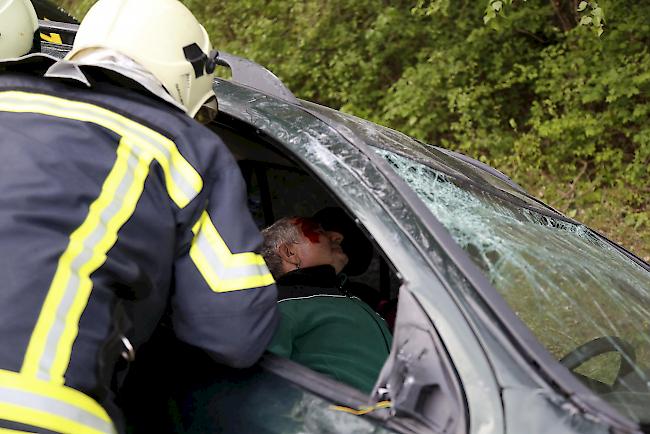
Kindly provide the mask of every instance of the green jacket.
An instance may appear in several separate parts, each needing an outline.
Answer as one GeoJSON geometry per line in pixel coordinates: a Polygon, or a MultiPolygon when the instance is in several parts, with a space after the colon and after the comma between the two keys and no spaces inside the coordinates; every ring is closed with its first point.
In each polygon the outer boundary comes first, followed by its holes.
{"type": "Polygon", "coordinates": [[[365,303],[358,298],[344,295],[339,288],[340,276],[336,276],[333,267],[327,265],[291,271],[277,280],[281,318],[279,327],[269,347],[269,351],[280,356],[286,357],[314,370],[325,374],[361,390],[369,394],[390,351],[392,336],[384,320],[365,303]]]}

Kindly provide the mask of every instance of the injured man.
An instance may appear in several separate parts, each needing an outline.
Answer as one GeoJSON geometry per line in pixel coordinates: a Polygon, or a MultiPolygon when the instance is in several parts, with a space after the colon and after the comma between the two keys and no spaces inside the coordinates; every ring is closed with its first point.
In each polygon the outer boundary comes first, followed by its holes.
{"type": "Polygon", "coordinates": [[[367,267],[372,246],[341,208],[328,208],[311,217],[288,217],[280,219],[262,232],[264,239],[262,253],[278,287],[278,305],[281,316],[280,325],[268,349],[274,354],[288,358],[316,371],[327,375],[369,394],[390,351],[392,336],[383,318],[358,297],[349,295],[346,286],[348,281],[346,271],[367,267]]]}

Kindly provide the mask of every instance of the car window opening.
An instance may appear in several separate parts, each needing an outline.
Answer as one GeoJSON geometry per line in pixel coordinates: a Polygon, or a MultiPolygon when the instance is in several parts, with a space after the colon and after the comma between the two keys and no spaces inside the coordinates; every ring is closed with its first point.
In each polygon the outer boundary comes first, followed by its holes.
{"type": "MultiPolygon", "coordinates": [[[[214,127],[230,148],[237,159],[247,186],[250,210],[259,228],[262,229],[284,217],[298,216],[309,217],[334,207],[341,208],[334,196],[321,183],[267,142],[257,137],[245,126],[241,126],[235,131],[229,122],[229,126],[221,125],[214,127]]],[[[387,333],[392,332],[397,308],[397,297],[401,282],[381,251],[376,244],[371,246],[369,262],[364,268],[348,275],[346,283],[340,287],[346,296],[357,298],[375,312],[364,312],[361,320],[366,321],[370,317],[371,327],[384,328],[389,327],[387,333]]],[[[381,363],[377,368],[371,385],[367,380],[363,387],[353,379],[348,378],[346,373],[334,374],[340,379],[347,380],[347,384],[358,387],[368,394],[386,358],[382,357],[381,363]]],[[[390,335],[382,340],[386,357],[390,351],[390,335]]],[[[272,343],[270,350],[285,356],[287,352],[272,343]]],[[[364,239],[355,241],[370,244],[371,237],[360,228],[364,239]]],[[[306,364],[318,370],[319,364],[305,356],[306,364]]],[[[295,345],[302,345],[313,350],[308,344],[301,342],[295,345]]],[[[349,212],[344,212],[351,221],[349,212]]],[[[345,340],[345,335],[336,338],[345,340]]],[[[326,340],[327,336],[323,334],[322,339],[326,340]]],[[[323,368],[326,373],[330,368],[323,368]]],[[[296,356],[296,360],[300,361],[300,357],[296,356]]]]}

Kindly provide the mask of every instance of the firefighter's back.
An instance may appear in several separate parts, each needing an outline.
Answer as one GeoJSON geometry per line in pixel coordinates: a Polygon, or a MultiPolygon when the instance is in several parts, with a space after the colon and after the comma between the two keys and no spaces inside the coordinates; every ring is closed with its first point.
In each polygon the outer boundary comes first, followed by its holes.
{"type": "MultiPolygon", "coordinates": [[[[0,293],[0,377],[13,378],[25,394],[43,394],[48,384],[62,384],[94,398],[115,418],[110,387],[121,367],[125,345],[137,346],[149,338],[168,302],[175,255],[191,242],[191,226],[206,205],[199,197],[211,194],[201,181],[209,168],[233,163],[222,142],[179,110],[171,110],[167,104],[135,91],[128,92],[107,82],[96,83],[92,91],[75,83],[23,74],[0,75],[0,212],[0,274],[3,284],[0,293]],[[122,342],[127,335],[131,342],[122,342]]],[[[45,410],[35,404],[34,411],[45,410]]],[[[101,422],[100,413],[92,416],[101,422]]]]}

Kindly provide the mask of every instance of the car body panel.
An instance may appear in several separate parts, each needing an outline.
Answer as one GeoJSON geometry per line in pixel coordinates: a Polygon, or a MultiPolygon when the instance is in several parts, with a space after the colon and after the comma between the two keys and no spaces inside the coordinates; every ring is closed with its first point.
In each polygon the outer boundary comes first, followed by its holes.
{"type": "Polygon", "coordinates": [[[531,389],[518,389],[504,388],[502,393],[504,404],[506,408],[506,424],[508,433],[570,434],[576,433],[607,434],[612,432],[608,425],[584,415],[572,404],[554,394],[542,391],[531,391],[531,389]]]}

